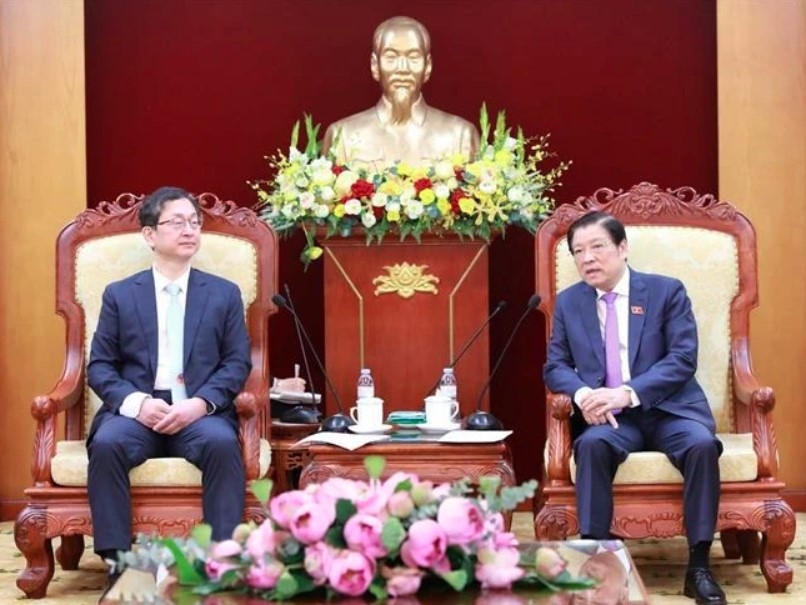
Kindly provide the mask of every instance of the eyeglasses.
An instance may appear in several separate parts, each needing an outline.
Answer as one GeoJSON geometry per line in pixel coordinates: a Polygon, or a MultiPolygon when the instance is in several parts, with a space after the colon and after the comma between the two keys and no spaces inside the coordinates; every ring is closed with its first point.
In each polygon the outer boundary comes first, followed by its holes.
{"type": "Polygon", "coordinates": [[[588,252],[595,257],[599,257],[615,245],[611,242],[598,242],[600,243],[595,243],[586,248],[574,248],[572,253],[575,260],[581,260],[588,252]]]}
{"type": "Polygon", "coordinates": [[[166,225],[175,231],[179,231],[185,228],[186,226],[195,231],[199,230],[202,226],[203,222],[200,217],[196,217],[188,219],[177,217],[166,220],[157,222],[156,225],[159,226],[166,225]]]}

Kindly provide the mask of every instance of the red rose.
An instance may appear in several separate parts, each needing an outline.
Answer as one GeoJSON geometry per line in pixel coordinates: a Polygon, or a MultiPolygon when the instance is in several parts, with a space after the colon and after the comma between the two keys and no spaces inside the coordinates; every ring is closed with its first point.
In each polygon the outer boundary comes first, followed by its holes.
{"type": "Polygon", "coordinates": [[[464,171],[463,167],[457,166],[458,167],[454,167],[454,172],[455,178],[459,181],[463,181],[464,179],[464,171]]]}
{"type": "Polygon", "coordinates": [[[359,199],[371,197],[375,190],[374,185],[366,180],[364,179],[358,179],[351,185],[351,190],[353,197],[359,199]]]}
{"type": "Polygon", "coordinates": [[[459,205],[460,200],[469,196],[465,191],[460,188],[457,188],[451,193],[450,200],[452,212],[455,214],[459,214],[461,211],[459,205]]]}
{"type": "Polygon", "coordinates": [[[417,194],[424,190],[432,187],[432,182],[427,178],[422,178],[414,181],[414,187],[417,194]]]}
{"type": "Polygon", "coordinates": [[[382,207],[377,207],[373,206],[372,211],[374,215],[377,220],[381,220],[383,218],[384,214],[384,208],[382,207]]]}
{"type": "Polygon", "coordinates": [[[331,169],[334,175],[338,176],[340,174],[345,170],[345,167],[337,165],[334,164],[331,169]]]}

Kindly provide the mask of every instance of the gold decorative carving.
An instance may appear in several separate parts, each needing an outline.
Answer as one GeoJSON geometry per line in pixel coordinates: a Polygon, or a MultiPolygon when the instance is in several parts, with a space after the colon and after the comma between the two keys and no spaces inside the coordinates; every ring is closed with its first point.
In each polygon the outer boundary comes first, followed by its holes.
{"type": "Polygon", "coordinates": [[[415,265],[405,262],[389,266],[383,266],[388,273],[387,277],[382,275],[374,278],[372,283],[377,286],[374,292],[376,296],[389,293],[396,293],[404,299],[411,298],[416,292],[439,294],[436,285],[440,282],[439,278],[433,275],[425,274],[428,265],[415,265]]]}

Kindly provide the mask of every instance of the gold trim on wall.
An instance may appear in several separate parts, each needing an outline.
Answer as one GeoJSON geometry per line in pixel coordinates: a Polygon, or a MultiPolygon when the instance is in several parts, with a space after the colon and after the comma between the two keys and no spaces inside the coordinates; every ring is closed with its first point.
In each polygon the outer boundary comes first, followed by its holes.
{"type": "Polygon", "coordinates": [[[436,284],[440,283],[440,279],[436,276],[424,273],[429,265],[416,265],[406,262],[383,267],[389,275],[379,275],[372,280],[373,285],[377,286],[374,292],[375,296],[397,293],[401,298],[407,299],[419,292],[437,295],[438,291],[436,284]]]}

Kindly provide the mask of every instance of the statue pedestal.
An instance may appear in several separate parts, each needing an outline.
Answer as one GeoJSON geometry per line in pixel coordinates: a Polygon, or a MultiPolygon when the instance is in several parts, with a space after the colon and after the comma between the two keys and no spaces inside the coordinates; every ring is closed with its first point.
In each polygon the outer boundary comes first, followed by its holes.
{"type": "MultiPolygon", "coordinates": [[[[385,400],[384,412],[423,409],[423,400],[442,372],[489,315],[488,286],[488,245],[480,240],[460,240],[455,236],[423,236],[420,243],[410,237],[401,242],[397,236],[389,236],[380,244],[367,245],[364,235],[323,239],[324,263],[325,358],[328,372],[345,408],[355,405],[357,378],[361,367],[370,368],[375,381],[375,394],[385,400]]],[[[464,416],[475,410],[480,392],[489,373],[489,335],[486,327],[456,366],[460,412],[464,416]]],[[[326,414],[336,413],[336,402],[326,397],[326,414]]],[[[482,409],[489,409],[489,398],[485,395],[482,409]]]]}

